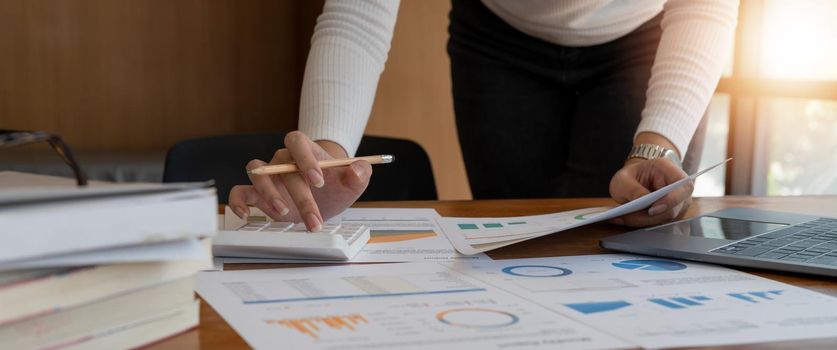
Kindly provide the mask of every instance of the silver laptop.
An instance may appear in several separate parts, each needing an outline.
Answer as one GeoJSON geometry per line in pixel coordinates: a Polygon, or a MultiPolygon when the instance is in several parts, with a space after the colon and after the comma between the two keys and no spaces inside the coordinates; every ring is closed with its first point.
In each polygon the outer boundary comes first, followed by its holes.
{"type": "Polygon", "coordinates": [[[627,252],[721,264],[787,271],[832,276],[837,276],[837,219],[798,214],[741,208],[731,208],[655,227],[647,228],[602,239],[600,243],[602,247],[627,252]]]}

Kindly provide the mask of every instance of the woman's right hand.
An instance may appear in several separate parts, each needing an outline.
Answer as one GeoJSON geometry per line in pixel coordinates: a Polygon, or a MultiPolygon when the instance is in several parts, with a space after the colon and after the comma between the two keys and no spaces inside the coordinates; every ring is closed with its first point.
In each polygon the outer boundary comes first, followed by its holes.
{"type": "Polygon", "coordinates": [[[294,131],[287,134],[284,140],[285,148],[276,151],[269,163],[255,159],[250,161],[245,168],[249,170],[265,165],[281,164],[295,162],[301,172],[277,175],[249,175],[252,185],[239,185],[232,188],[229,197],[229,204],[236,215],[243,219],[250,214],[248,206],[255,206],[275,220],[281,221],[304,222],[309,231],[316,231],[320,229],[324,221],[338,214],[353,204],[367,187],[372,171],[371,165],[365,161],[357,161],[348,166],[321,169],[317,161],[348,157],[345,150],[336,143],[329,141],[311,141],[302,131],[294,131]]]}

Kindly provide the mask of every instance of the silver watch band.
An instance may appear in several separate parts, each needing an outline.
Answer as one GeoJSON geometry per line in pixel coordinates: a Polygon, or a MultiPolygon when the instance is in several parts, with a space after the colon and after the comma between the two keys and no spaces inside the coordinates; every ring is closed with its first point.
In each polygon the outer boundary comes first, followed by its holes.
{"type": "Polygon", "coordinates": [[[671,161],[680,168],[682,168],[682,163],[679,157],[675,151],[656,144],[638,144],[633,146],[627,158],[628,159],[634,158],[651,159],[664,158],[671,161]]]}

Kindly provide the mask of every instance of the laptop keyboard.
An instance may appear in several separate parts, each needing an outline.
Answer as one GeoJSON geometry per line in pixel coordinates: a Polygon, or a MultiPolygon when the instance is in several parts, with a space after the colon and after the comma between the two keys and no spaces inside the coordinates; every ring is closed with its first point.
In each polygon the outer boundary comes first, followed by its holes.
{"type": "Polygon", "coordinates": [[[765,259],[802,263],[817,264],[831,266],[837,266],[837,219],[820,218],[812,221],[788,227],[783,229],[752,237],[712,250],[711,252],[741,256],[755,257],[765,259]]]}

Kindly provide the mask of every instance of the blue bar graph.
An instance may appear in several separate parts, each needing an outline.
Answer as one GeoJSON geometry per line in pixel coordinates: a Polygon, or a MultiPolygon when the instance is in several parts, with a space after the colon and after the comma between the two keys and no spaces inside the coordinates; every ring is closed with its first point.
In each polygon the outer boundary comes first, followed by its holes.
{"type": "Polygon", "coordinates": [[[774,298],[769,295],[773,294],[769,292],[751,292],[750,294],[760,298],[770,300],[774,300],[774,298]]]}
{"type": "Polygon", "coordinates": [[[697,296],[683,297],[657,298],[648,299],[649,302],[671,309],[677,310],[681,309],[685,309],[691,307],[697,307],[705,305],[703,302],[713,300],[710,298],[705,296],[699,295],[695,295],[697,296]]]}
{"type": "Polygon", "coordinates": [[[758,301],[750,297],[744,293],[729,293],[728,295],[735,298],[749,302],[754,303],[758,303],[758,301]]]}
{"type": "Polygon", "coordinates": [[[684,297],[673,297],[675,298],[671,298],[671,300],[690,306],[698,306],[703,305],[703,304],[684,297]]]}
{"type": "Polygon", "coordinates": [[[781,290],[773,290],[771,291],[758,291],[738,293],[728,293],[729,296],[740,300],[746,301],[750,303],[759,303],[765,301],[774,300],[776,296],[782,295],[783,291],[781,290]]]}
{"type": "Polygon", "coordinates": [[[656,299],[650,299],[647,301],[672,309],[682,309],[686,308],[686,307],[669,301],[664,299],[654,298],[656,299]]]}

